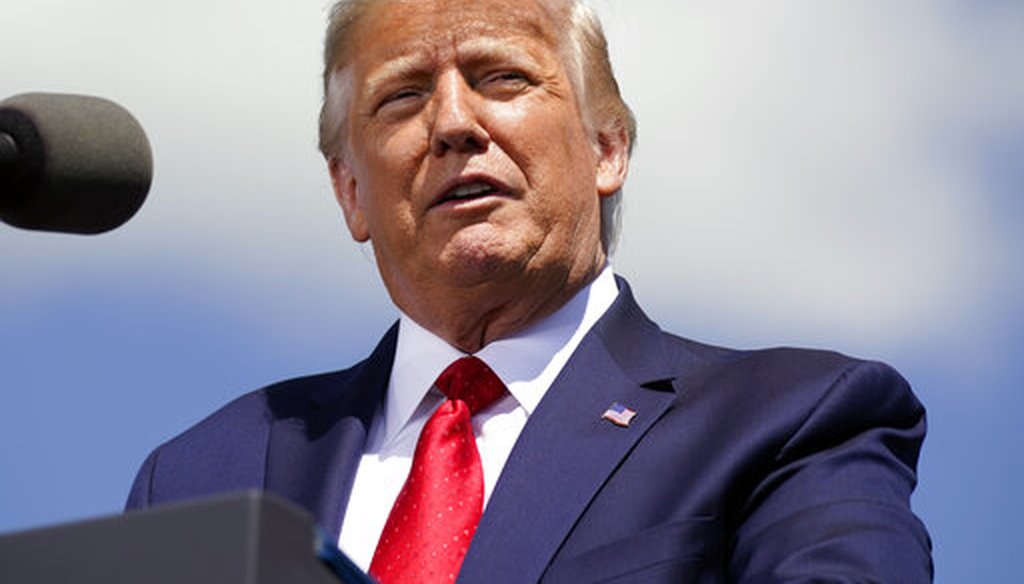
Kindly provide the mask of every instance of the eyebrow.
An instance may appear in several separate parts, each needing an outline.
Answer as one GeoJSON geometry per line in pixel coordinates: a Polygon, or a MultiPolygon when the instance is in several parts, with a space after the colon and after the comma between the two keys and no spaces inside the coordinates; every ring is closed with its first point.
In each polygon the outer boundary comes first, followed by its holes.
{"type": "Polygon", "coordinates": [[[394,80],[414,76],[424,71],[428,58],[421,54],[412,54],[397,57],[389,60],[375,68],[367,77],[363,85],[363,92],[368,95],[374,95],[380,91],[383,86],[394,80]]]}
{"type": "MultiPolygon", "coordinates": [[[[508,61],[526,66],[540,67],[541,63],[527,50],[509,38],[477,37],[461,43],[458,48],[460,62],[470,66],[491,61],[508,61]]],[[[366,96],[374,96],[387,89],[387,85],[397,80],[406,79],[428,74],[431,58],[429,54],[422,52],[396,56],[376,67],[367,77],[363,84],[361,93],[366,96]]]]}
{"type": "Polygon", "coordinates": [[[480,37],[465,42],[459,47],[460,61],[471,64],[481,62],[506,60],[518,63],[522,63],[539,67],[540,63],[532,53],[519,44],[515,43],[514,38],[505,38],[499,39],[491,37],[480,37]]]}

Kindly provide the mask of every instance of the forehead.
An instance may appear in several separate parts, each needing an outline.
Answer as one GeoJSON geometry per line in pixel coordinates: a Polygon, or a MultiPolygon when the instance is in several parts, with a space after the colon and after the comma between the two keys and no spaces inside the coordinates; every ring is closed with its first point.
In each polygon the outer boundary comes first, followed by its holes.
{"type": "Polygon", "coordinates": [[[558,42],[550,10],[538,0],[382,0],[371,5],[356,26],[346,44],[349,63],[387,60],[417,53],[434,53],[463,47],[468,44],[493,45],[496,41],[517,39],[555,51],[558,42]]]}

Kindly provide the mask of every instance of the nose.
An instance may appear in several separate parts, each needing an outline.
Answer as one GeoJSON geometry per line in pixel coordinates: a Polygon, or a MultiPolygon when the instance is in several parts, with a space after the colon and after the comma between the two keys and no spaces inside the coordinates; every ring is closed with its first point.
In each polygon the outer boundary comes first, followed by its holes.
{"type": "Polygon", "coordinates": [[[436,156],[442,156],[450,151],[461,153],[483,152],[487,149],[490,139],[478,116],[478,97],[459,72],[453,71],[443,76],[438,80],[434,96],[434,116],[431,137],[431,153],[436,156]]]}

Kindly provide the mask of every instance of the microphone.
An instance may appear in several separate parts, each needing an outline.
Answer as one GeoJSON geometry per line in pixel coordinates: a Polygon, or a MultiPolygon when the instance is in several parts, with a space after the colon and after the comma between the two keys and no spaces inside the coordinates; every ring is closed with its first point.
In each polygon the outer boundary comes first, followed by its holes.
{"type": "Polygon", "coordinates": [[[142,205],[152,182],[152,155],[148,139],[136,119],[124,108],[106,99],[81,95],[38,93],[26,93],[0,101],[0,220],[16,227],[27,229],[82,234],[97,234],[114,229],[130,219],[142,205]]]}

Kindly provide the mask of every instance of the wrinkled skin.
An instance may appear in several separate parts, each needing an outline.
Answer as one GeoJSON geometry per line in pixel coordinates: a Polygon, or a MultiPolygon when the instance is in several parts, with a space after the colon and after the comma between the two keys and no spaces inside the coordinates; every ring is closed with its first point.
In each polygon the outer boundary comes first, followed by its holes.
{"type": "Polygon", "coordinates": [[[393,301],[411,318],[464,352],[474,352],[489,342],[523,329],[557,309],[598,274],[607,259],[600,243],[600,198],[614,194],[624,182],[628,157],[625,135],[589,128],[561,54],[558,33],[549,13],[532,1],[510,0],[405,2],[392,0],[375,4],[353,32],[351,57],[341,69],[347,88],[343,151],[329,159],[332,182],[353,239],[372,242],[379,271],[393,301]]]}

